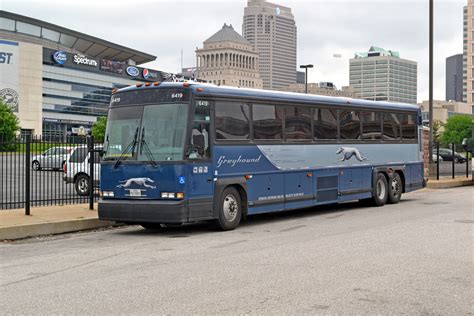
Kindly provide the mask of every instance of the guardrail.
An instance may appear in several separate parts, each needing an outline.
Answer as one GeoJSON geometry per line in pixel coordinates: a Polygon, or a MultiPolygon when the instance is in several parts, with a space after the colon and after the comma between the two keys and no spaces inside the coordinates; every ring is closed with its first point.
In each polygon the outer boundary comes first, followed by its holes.
{"type": "Polygon", "coordinates": [[[57,205],[89,203],[91,207],[98,198],[96,187],[98,183],[94,178],[94,165],[101,162],[96,149],[99,144],[94,142],[93,137],[72,137],[63,141],[45,140],[40,136],[26,135],[22,138],[8,139],[0,139],[0,210],[13,209],[23,209],[28,216],[32,207],[57,205]]]}
{"type": "Polygon", "coordinates": [[[449,148],[440,148],[440,143],[436,141],[435,146],[435,153],[433,153],[433,157],[435,161],[436,165],[436,179],[439,180],[442,173],[445,175],[450,175],[454,180],[457,174],[458,175],[464,176],[464,172],[466,178],[469,178],[470,165],[472,169],[471,158],[470,153],[467,148],[464,148],[464,156],[456,152],[456,145],[453,143],[450,144],[449,148]],[[464,170],[459,167],[460,164],[466,165],[464,170]],[[450,164],[450,172],[446,169],[447,164],[450,164]],[[440,169],[442,165],[443,169],[443,173],[440,169]]]}

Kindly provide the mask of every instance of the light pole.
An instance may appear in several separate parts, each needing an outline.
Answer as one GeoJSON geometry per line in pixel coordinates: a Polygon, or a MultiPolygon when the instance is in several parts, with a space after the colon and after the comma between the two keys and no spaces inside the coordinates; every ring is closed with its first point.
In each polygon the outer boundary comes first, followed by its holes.
{"type": "Polygon", "coordinates": [[[302,69],[305,69],[305,91],[306,95],[308,93],[307,89],[308,79],[308,68],[312,68],[315,67],[311,64],[306,64],[308,65],[300,65],[301,70],[302,69]]]}
{"type": "Polygon", "coordinates": [[[429,156],[429,161],[428,165],[430,170],[433,164],[433,160],[432,156],[433,150],[433,0],[429,0],[429,130],[430,128],[429,135],[429,151],[428,158],[429,156]]]}

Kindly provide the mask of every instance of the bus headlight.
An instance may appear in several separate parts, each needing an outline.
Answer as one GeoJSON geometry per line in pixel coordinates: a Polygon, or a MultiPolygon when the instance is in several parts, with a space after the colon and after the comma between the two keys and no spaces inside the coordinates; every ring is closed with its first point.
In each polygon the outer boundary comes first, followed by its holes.
{"type": "Polygon", "coordinates": [[[114,197],[114,192],[112,191],[102,191],[102,196],[105,197],[114,197]]]}
{"type": "Polygon", "coordinates": [[[174,193],[176,192],[161,192],[161,198],[164,199],[183,199],[184,197],[184,193],[182,192],[174,193]]]}

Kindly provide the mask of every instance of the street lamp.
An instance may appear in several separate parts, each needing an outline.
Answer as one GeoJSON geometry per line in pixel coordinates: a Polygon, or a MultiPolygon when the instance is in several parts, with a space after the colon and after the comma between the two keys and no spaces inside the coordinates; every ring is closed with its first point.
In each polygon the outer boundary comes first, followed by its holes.
{"type": "Polygon", "coordinates": [[[305,69],[305,91],[306,95],[308,93],[307,89],[308,79],[308,68],[312,68],[315,67],[311,64],[306,64],[308,65],[300,65],[301,70],[302,69],[305,69]]]}

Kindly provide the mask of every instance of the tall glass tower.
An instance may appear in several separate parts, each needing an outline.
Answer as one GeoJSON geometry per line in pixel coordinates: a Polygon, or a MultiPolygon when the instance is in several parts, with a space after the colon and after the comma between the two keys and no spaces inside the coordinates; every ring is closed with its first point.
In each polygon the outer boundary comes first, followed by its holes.
{"type": "Polygon", "coordinates": [[[290,8],[267,2],[264,0],[248,0],[248,4],[244,11],[243,24],[242,29],[243,37],[253,44],[256,51],[259,55],[259,69],[260,75],[263,81],[263,88],[277,90],[285,87],[296,82],[296,63],[297,31],[294,18],[290,8]]]}

